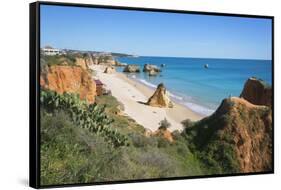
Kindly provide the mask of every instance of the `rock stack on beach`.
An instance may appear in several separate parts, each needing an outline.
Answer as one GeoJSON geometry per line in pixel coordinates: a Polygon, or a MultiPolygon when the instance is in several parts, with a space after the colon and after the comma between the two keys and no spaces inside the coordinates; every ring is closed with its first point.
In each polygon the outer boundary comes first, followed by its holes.
{"type": "Polygon", "coordinates": [[[115,69],[113,66],[107,66],[104,71],[104,73],[110,74],[115,73],[116,70],[115,69]]]}
{"type": "Polygon", "coordinates": [[[169,108],[173,107],[173,103],[171,101],[169,97],[166,89],[163,83],[160,83],[157,88],[153,95],[150,97],[147,103],[147,105],[149,105],[155,107],[169,107],[169,108]]]}

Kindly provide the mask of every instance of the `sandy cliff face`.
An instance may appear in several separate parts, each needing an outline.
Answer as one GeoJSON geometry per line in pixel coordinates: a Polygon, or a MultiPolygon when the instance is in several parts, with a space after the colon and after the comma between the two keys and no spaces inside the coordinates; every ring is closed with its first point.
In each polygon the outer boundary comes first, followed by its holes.
{"type": "Polygon", "coordinates": [[[244,86],[244,88],[240,96],[241,97],[245,99],[254,104],[259,105],[264,105],[271,106],[272,102],[272,90],[270,86],[266,85],[263,81],[252,77],[247,80],[244,86]]]}
{"type": "Polygon", "coordinates": [[[87,70],[89,68],[88,65],[89,61],[85,61],[88,60],[84,58],[80,58],[76,57],[76,59],[75,64],[81,67],[85,70],[87,70]]]}
{"type": "Polygon", "coordinates": [[[96,91],[96,86],[89,73],[84,69],[80,67],[76,66],[69,66],[55,65],[47,68],[45,72],[41,73],[40,79],[40,83],[41,87],[47,89],[55,91],[61,94],[65,92],[75,93],[79,94],[81,99],[86,99],[89,103],[93,103],[95,101],[96,91]]]}
{"type": "Polygon", "coordinates": [[[92,63],[96,65],[101,65],[114,66],[118,63],[117,62],[114,58],[113,56],[107,55],[101,55],[99,56],[92,56],[92,63]]]}
{"type": "Polygon", "coordinates": [[[160,84],[159,84],[155,92],[154,93],[149,99],[147,103],[147,105],[153,106],[156,107],[173,107],[173,106],[172,102],[171,102],[166,89],[164,85],[162,83],[160,84]]]}
{"type": "Polygon", "coordinates": [[[90,55],[86,57],[85,60],[86,63],[88,67],[94,64],[94,62],[91,55],[90,55]]]}

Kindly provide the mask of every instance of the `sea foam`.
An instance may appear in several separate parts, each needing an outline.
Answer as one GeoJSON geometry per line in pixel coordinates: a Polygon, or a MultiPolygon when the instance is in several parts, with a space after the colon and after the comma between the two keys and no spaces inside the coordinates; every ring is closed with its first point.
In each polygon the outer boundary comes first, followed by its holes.
{"type": "Polygon", "coordinates": [[[157,88],[157,86],[151,83],[150,83],[143,79],[138,79],[136,80],[142,83],[147,86],[152,88],[155,89],[157,88]]]}

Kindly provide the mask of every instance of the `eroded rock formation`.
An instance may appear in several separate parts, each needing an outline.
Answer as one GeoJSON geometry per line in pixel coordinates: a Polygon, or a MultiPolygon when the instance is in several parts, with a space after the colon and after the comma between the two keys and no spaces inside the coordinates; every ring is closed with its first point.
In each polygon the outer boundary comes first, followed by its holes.
{"type": "Polygon", "coordinates": [[[155,76],[159,73],[153,70],[150,70],[148,73],[149,76],[155,76]]]}
{"type": "Polygon", "coordinates": [[[272,102],[272,91],[271,86],[267,85],[264,81],[252,77],[247,80],[245,84],[242,92],[240,96],[241,97],[245,99],[254,104],[259,105],[264,105],[271,106],[272,102]]]}
{"type": "Polygon", "coordinates": [[[233,98],[224,99],[216,112],[212,115],[196,123],[191,127],[186,129],[187,134],[193,136],[193,141],[199,150],[201,152],[205,152],[210,158],[214,159],[219,163],[224,163],[224,168],[226,168],[230,171],[237,172],[251,172],[272,171],[272,114],[271,107],[265,106],[255,105],[242,98],[232,97],[233,98]]]}
{"type": "Polygon", "coordinates": [[[118,63],[117,62],[114,58],[113,56],[109,55],[92,55],[92,60],[93,64],[97,65],[101,65],[114,66],[118,63]]]}
{"type": "Polygon", "coordinates": [[[156,137],[161,137],[165,139],[170,142],[174,142],[174,139],[172,133],[167,129],[159,129],[154,132],[149,129],[145,129],[144,135],[147,137],[158,136],[156,137]]]}
{"type": "Polygon", "coordinates": [[[61,94],[65,92],[73,93],[77,93],[79,94],[81,99],[87,100],[89,103],[93,103],[95,101],[96,91],[96,86],[89,73],[89,72],[82,68],[83,67],[73,66],[54,65],[45,69],[45,71],[41,73],[40,79],[40,83],[41,87],[47,89],[55,91],[61,94]]]}
{"type": "Polygon", "coordinates": [[[171,101],[169,97],[166,89],[163,83],[160,83],[157,88],[153,95],[150,97],[147,103],[147,105],[149,105],[155,107],[173,107],[173,103],[171,101]]]}
{"type": "Polygon", "coordinates": [[[115,69],[113,66],[107,66],[104,71],[104,73],[110,74],[115,73],[116,70],[115,69]]]}
{"type": "Polygon", "coordinates": [[[174,140],[171,132],[167,129],[159,129],[155,131],[152,135],[154,136],[158,136],[163,138],[169,141],[169,142],[173,142],[174,140]]]}
{"type": "Polygon", "coordinates": [[[134,73],[135,72],[140,72],[140,67],[138,65],[130,64],[131,65],[126,65],[123,71],[124,72],[134,73]]]}
{"type": "Polygon", "coordinates": [[[86,59],[78,57],[77,58],[76,56],[75,61],[76,59],[75,64],[81,67],[86,70],[90,67],[88,67],[88,61],[87,63],[86,59]]]}
{"type": "Polygon", "coordinates": [[[146,64],[145,63],[143,70],[143,72],[147,72],[154,71],[156,73],[157,72],[161,72],[161,69],[156,66],[158,65],[146,64]]]}

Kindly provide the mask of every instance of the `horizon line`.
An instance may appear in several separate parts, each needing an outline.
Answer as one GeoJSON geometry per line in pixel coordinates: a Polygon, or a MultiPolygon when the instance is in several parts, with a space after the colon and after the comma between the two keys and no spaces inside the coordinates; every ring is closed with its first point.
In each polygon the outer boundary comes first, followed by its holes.
{"type": "MultiPolygon", "coordinates": [[[[161,55],[142,55],[130,53],[118,52],[109,51],[95,50],[85,50],[81,49],[63,48],[56,48],[59,49],[67,50],[80,51],[91,51],[98,52],[113,53],[124,54],[133,56],[144,57],[163,57],[180,58],[186,58],[203,59],[223,59],[240,60],[249,60],[268,61],[272,61],[272,57],[271,59],[261,58],[243,58],[225,57],[205,57],[181,56],[175,56],[169,55],[165,56],[161,55]]],[[[48,45],[45,45],[39,48],[43,48],[48,45]]]]}

